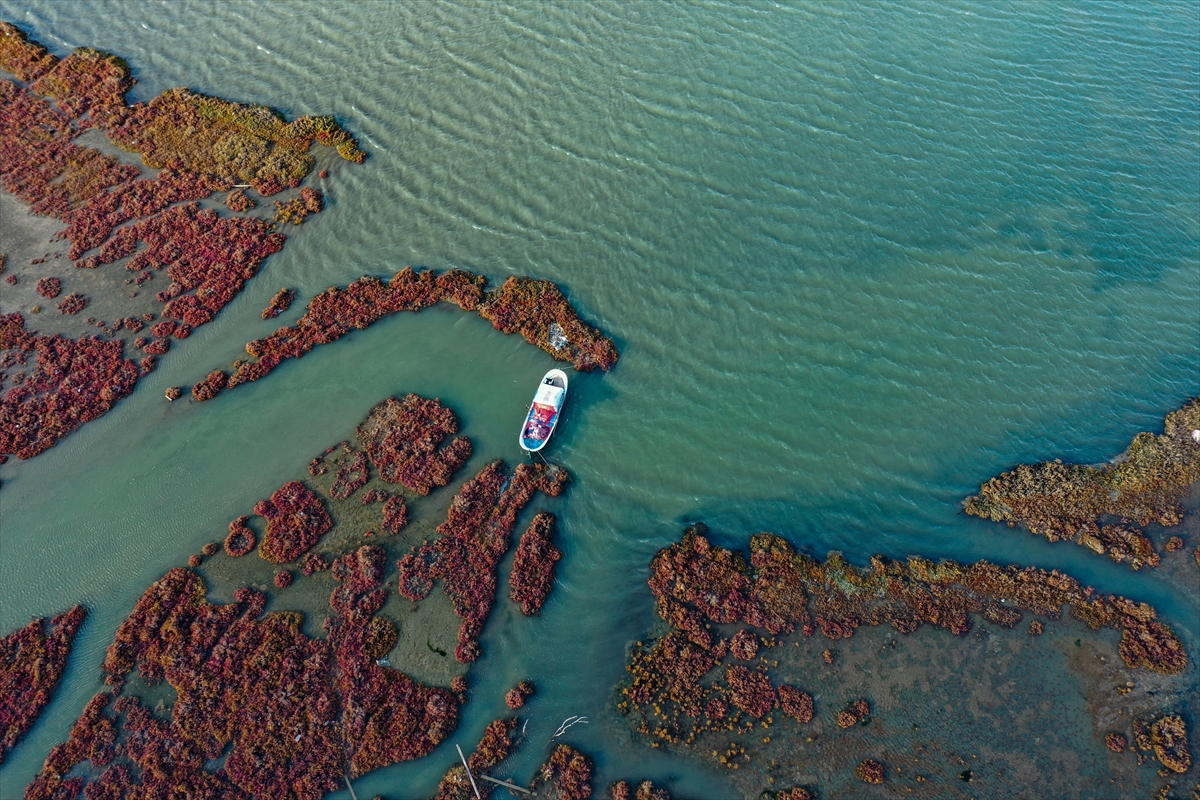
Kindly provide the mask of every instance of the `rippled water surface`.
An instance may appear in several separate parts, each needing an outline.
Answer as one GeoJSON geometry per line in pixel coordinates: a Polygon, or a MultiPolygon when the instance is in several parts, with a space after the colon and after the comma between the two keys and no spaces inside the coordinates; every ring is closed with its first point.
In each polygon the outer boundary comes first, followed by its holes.
{"type": "MultiPolygon", "coordinates": [[[[743,543],[757,530],[779,531],[818,556],[840,548],[860,563],[874,552],[1062,566],[1082,581],[1155,603],[1197,653],[1200,611],[1163,580],[959,514],[959,501],[988,477],[1019,462],[1050,457],[1102,461],[1200,389],[1200,13],[1194,3],[773,3],[229,2],[79,3],[0,0],[0,13],[61,54],[85,45],[120,54],[134,66],[137,101],[177,85],[298,114],[334,113],[371,155],[363,166],[333,164],[327,211],[299,230],[233,304],[186,342],[110,414],[31,462],[0,468],[0,631],[84,601],[93,610],[54,703],[0,773],[2,794],[15,797],[97,687],[103,649],[143,588],[349,432],[381,398],[412,391],[447,402],[477,446],[472,471],[493,456],[517,461],[516,429],[533,382],[552,364],[548,356],[450,308],[382,321],[211,404],[166,406],[161,394],[235,358],[244,342],[275,329],[258,314],[279,285],[298,287],[302,303],[324,287],[410,265],[545,277],[561,284],[584,317],[616,338],[622,359],[612,374],[573,375],[571,410],[551,453],[576,478],[561,509],[559,582],[542,617],[528,621],[501,603],[489,623],[457,740],[467,746],[500,710],[501,691],[527,675],[540,685],[530,734],[547,735],[569,713],[591,717],[571,742],[598,756],[601,785],[619,777],[671,777],[691,797],[723,797],[721,778],[666,754],[635,749],[604,710],[629,643],[653,624],[645,565],[689,520],[705,519],[724,543],[743,543]]],[[[426,796],[454,756],[445,746],[432,757],[364,778],[359,795],[426,796]]],[[[543,752],[530,746],[512,771],[526,779],[543,752]]]]}

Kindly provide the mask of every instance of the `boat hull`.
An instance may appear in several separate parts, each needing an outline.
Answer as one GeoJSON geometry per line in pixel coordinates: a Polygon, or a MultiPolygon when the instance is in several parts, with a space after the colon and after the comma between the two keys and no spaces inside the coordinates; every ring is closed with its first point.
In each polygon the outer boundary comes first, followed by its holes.
{"type": "Polygon", "coordinates": [[[558,369],[553,369],[546,373],[540,384],[528,411],[519,436],[519,443],[522,449],[531,453],[540,451],[545,447],[557,426],[567,394],[568,380],[566,373],[558,369]]]}

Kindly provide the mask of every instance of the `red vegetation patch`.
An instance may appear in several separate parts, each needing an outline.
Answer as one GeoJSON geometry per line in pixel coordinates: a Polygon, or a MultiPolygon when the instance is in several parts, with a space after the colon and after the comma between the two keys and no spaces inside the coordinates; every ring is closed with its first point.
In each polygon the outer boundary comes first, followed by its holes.
{"type": "Polygon", "coordinates": [[[866,721],[869,717],[869,705],[866,700],[860,699],[851,702],[841,711],[837,715],[836,721],[839,727],[844,728],[850,728],[866,721]]]}
{"type": "Polygon", "coordinates": [[[370,477],[365,454],[350,448],[348,442],[343,442],[344,453],[337,467],[334,480],[330,489],[330,496],[336,500],[346,500],[355,492],[367,483],[370,477]]]}
{"type": "Polygon", "coordinates": [[[813,698],[808,694],[790,685],[785,684],[778,687],[778,694],[780,706],[784,712],[801,723],[811,722],[814,714],[814,707],[813,698]]]}
{"type": "Polygon", "coordinates": [[[296,295],[294,290],[284,288],[275,294],[268,305],[262,312],[261,316],[263,320],[275,318],[285,311],[289,309],[296,295]]]}
{"type": "Polygon", "coordinates": [[[273,582],[277,589],[285,589],[292,585],[293,580],[293,576],[291,572],[284,570],[275,574],[273,582]]]}
{"type": "MultiPolygon", "coordinates": [[[[193,327],[206,322],[234,297],[267,256],[282,247],[284,236],[272,232],[264,221],[250,218],[222,219],[192,203],[236,182],[252,182],[265,192],[298,185],[314,163],[306,152],[314,141],[335,147],[343,158],[361,162],[363,155],[352,138],[329,117],[305,117],[288,123],[265,107],[239,105],[176,88],[148,102],[127,106],[124,97],[133,83],[128,66],[119,58],[82,47],[60,61],[8,23],[0,23],[0,67],[15,72],[28,86],[0,80],[0,186],[30,206],[31,213],[59,218],[66,226],[59,236],[72,242],[68,255],[78,267],[94,268],[132,255],[126,267],[137,274],[137,287],[154,277],[152,270],[167,267],[173,283],[157,296],[173,316],[193,327]],[[141,153],[145,164],[162,171],[152,180],[140,179],[141,170],[72,140],[89,128],[101,129],[116,145],[141,153]]],[[[88,300],[74,293],[58,304],[62,314],[79,314],[88,300]]],[[[316,190],[306,189],[299,199],[307,214],[321,206],[316,190]]],[[[235,209],[253,205],[243,192],[233,192],[226,202],[235,209]]],[[[43,295],[57,296],[50,279],[42,279],[43,295]]],[[[155,342],[148,355],[165,354],[168,344],[155,342]]],[[[191,327],[181,327],[175,337],[184,339],[191,327]]]]}
{"type": "Polygon", "coordinates": [[[442,301],[454,302],[464,310],[477,311],[505,333],[521,332],[526,339],[560,359],[573,362],[578,370],[609,369],[617,362],[617,352],[611,340],[581,321],[554,283],[526,278],[510,278],[500,289],[484,294],[486,278],[456,269],[436,276],[431,270],[418,273],[407,267],[386,283],[375,277],[364,277],[344,288],[333,287],[315,297],[294,327],[282,328],[266,338],[247,343],[246,351],[259,361],[241,364],[230,386],[261,379],[284,360],[303,356],[315,347],[335,341],[352,330],[365,328],[383,317],[401,311],[419,311],[442,301]]]}
{"type": "Polygon", "coordinates": [[[52,618],[48,633],[44,619],[35,619],[26,626],[0,638],[0,729],[3,737],[0,741],[0,764],[4,761],[8,753],[33,724],[51,698],[64,670],[75,637],[86,616],[85,608],[77,606],[52,618]]]}
{"type": "Polygon", "coordinates": [[[729,667],[726,673],[726,679],[729,685],[729,698],[733,705],[756,719],[766,715],[776,704],[776,693],[768,676],[763,671],[752,671],[743,666],[738,665],[729,667]]]}
{"type": "Polygon", "coordinates": [[[1167,715],[1158,719],[1152,724],[1150,733],[1151,743],[1155,756],[1168,770],[1180,774],[1186,773],[1190,769],[1191,763],[1186,724],[1183,718],[1177,715],[1167,715]]]}
{"type": "Polygon", "coordinates": [[[149,685],[166,680],[178,695],[167,721],[159,720],[130,697],[121,697],[106,714],[112,696],[99,694],[88,706],[66,743],[55,747],[26,795],[30,800],[79,795],[89,780],[86,796],[181,796],[211,798],[284,797],[313,800],[339,788],[348,764],[351,777],[399,761],[427,756],[457,725],[457,702],[449,691],[421,686],[400,672],[376,666],[368,652],[377,638],[376,614],[387,596],[381,585],[384,551],[368,547],[339,559],[333,573],[339,584],[329,600],[334,614],[325,623],[329,641],[308,639],[300,630],[301,616],[291,611],[263,615],[265,595],[239,588],[231,605],[210,605],[202,580],[187,570],[175,569],[151,586],[119,629],[104,661],[107,681],[119,690],[134,667],[149,685]],[[94,769],[66,779],[76,765],[90,760],[94,769]],[[210,772],[206,763],[227,752],[223,767],[210,772]]]}
{"type": "Polygon", "coordinates": [[[302,562],[302,573],[306,578],[315,573],[330,569],[330,564],[326,558],[320,553],[308,553],[304,558],[302,562]]]}
{"type": "Polygon", "coordinates": [[[521,538],[515,555],[510,578],[510,598],[521,606],[522,612],[528,616],[538,613],[543,605],[553,586],[556,561],[561,559],[562,554],[551,542],[554,530],[555,517],[547,512],[538,512],[521,538]]]}
{"type": "Polygon", "coordinates": [[[163,338],[151,341],[142,348],[144,353],[148,355],[158,356],[165,355],[170,349],[170,338],[163,338]]]}
{"type": "MultiPolygon", "coordinates": [[[[482,792],[489,785],[481,780],[480,776],[488,773],[508,757],[513,747],[512,736],[517,726],[517,720],[513,718],[492,721],[488,726],[475,749],[467,758],[467,764],[477,784],[482,792]]],[[[461,764],[456,764],[447,771],[439,784],[434,800],[473,800],[476,796],[469,777],[461,764]]]]}
{"type": "Polygon", "coordinates": [[[795,787],[788,790],[779,791],[772,800],[814,800],[814,796],[809,790],[799,787],[795,787]]]}
{"type": "Polygon", "coordinates": [[[354,709],[354,714],[343,717],[345,740],[351,751],[350,763],[354,774],[362,774],[388,764],[421,757],[432,751],[456,726],[458,705],[448,690],[422,687],[400,672],[376,666],[365,652],[372,639],[370,626],[362,623],[380,609],[386,599],[386,591],[380,587],[386,554],[381,548],[368,546],[351,555],[340,557],[333,566],[333,577],[343,583],[334,592],[329,604],[339,614],[326,622],[326,630],[336,655],[335,686],[341,696],[343,707],[354,709]]]}
{"type": "Polygon", "coordinates": [[[978,494],[963,501],[966,513],[1014,525],[1019,524],[1051,541],[1069,540],[1119,562],[1127,562],[1135,569],[1144,565],[1157,566],[1160,560],[1149,539],[1135,525],[1178,525],[1184,516],[1181,501],[1200,478],[1200,450],[1192,439],[1192,431],[1200,428],[1200,399],[1193,399],[1178,410],[1166,416],[1163,434],[1139,433],[1121,456],[1100,466],[1066,464],[1059,460],[1020,466],[984,483],[978,494]],[[1101,517],[1122,517],[1125,525],[1099,525],[1101,517]]]}
{"type": "Polygon", "coordinates": [[[45,47],[35,42],[31,42],[19,28],[7,22],[0,22],[0,69],[13,74],[24,83],[33,81],[52,68],[58,62],[55,56],[49,54],[45,47]]]}
{"type": "Polygon", "coordinates": [[[220,545],[214,542],[210,542],[205,544],[202,548],[202,555],[210,557],[216,555],[220,549],[220,545]]]}
{"type": "Polygon", "coordinates": [[[759,648],[759,638],[749,630],[743,629],[735,634],[730,640],[729,651],[731,655],[742,660],[751,661],[757,656],[759,648]]]}
{"type": "Polygon", "coordinates": [[[591,783],[593,764],[591,759],[568,745],[559,744],[555,746],[550,756],[535,775],[533,783],[533,789],[545,784],[550,788],[551,795],[559,800],[586,800],[591,797],[592,791],[591,783]]]}
{"type": "Polygon", "coordinates": [[[616,782],[609,787],[609,795],[612,800],[672,800],[672,796],[666,788],[658,788],[649,780],[643,781],[637,785],[635,789],[631,789],[628,782],[622,780],[616,782]]]}
{"type": "Polygon", "coordinates": [[[1118,732],[1111,732],[1105,735],[1105,743],[1107,748],[1114,753],[1119,753],[1124,752],[1128,745],[1128,740],[1124,735],[1118,732]]]}
{"type": "Polygon", "coordinates": [[[23,459],[31,458],[49,448],[81,425],[106,413],[116,401],[131,392],[140,375],[137,365],[123,357],[123,344],[120,340],[104,341],[94,338],[74,340],[57,335],[45,336],[26,332],[21,314],[0,315],[0,347],[18,363],[25,363],[28,356],[36,355],[36,367],[20,385],[9,389],[0,400],[0,454],[14,454],[23,459]]]}
{"type": "Polygon", "coordinates": [[[477,640],[493,604],[497,588],[496,567],[506,551],[518,515],[538,490],[555,497],[560,493],[567,477],[564,470],[544,464],[521,464],[510,477],[506,476],[502,462],[495,461],[465,483],[451,504],[447,520],[438,527],[439,539],[425,542],[399,561],[399,592],[413,603],[423,599],[432,591],[434,579],[441,579],[443,590],[452,601],[457,615],[462,619],[455,656],[462,663],[472,662],[480,655],[477,640]]]}
{"type": "Polygon", "coordinates": [[[361,503],[365,506],[377,502],[384,503],[390,498],[390,494],[386,491],[377,489],[371,489],[364,493],[361,498],[361,503]]]}
{"type": "Polygon", "coordinates": [[[254,549],[256,542],[256,536],[253,530],[248,527],[249,516],[242,516],[230,523],[229,532],[224,543],[224,547],[227,554],[233,557],[240,557],[248,554],[254,549]]]}
{"type": "Polygon", "coordinates": [[[151,333],[156,337],[165,338],[171,336],[175,331],[177,323],[170,320],[164,320],[151,326],[151,333]]]}
{"type": "Polygon", "coordinates": [[[259,550],[259,556],[272,563],[285,563],[294,561],[314,546],[324,534],[332,528],[332,520],[317,496],[301,483],[293,481],[284,485],[271,496],[270,500],[261,501],[255,505],[254,514],[267,518],[267,528],[259,550]]]}
{"type": "Polygon", "coordinates": [[[225,200],[226,207],[235,212],[240,213],[248,211],[256,207],[256,203],[246,194],[244,190],[239,188],[229,192],[225,200]]]}
{"type": "Polygon", "coordinates": [[[234,386],[263,377],[285,359],[301,357],[315,347],[335,341],[352,330],[365,328],[384,316],[403,310],[417,311],[431,306],[444,299],[469,304],[472,310],[482,294],[485,278],[453,270],[437,277],[430,271],[416,273],[409,267],[397,273],[387,285],[375,277],[363,277],[343,289],[332,287],[313,298],[304,314],[294,327],[282,328],[264,339],[252,341],[246,345],[247,352],[259,361],[245,363],[237,370],[230,384],[234,386]]]}
{"type": "Polygon", "coordinates": [[[394,535],[404,528],[408,524],[407,513],[407,507],[403,498],[398,496],[392,496],[385,501],[382,511],[383,515],[382,530],[389,535],[394,535]]]}
{"type": "Polygon", "coordinates": [[[858,764],[854,772],[856,777],[865,783],[878,785],[884,783],[885,773],[884,766],[878,761],[867,759],[858,764]]]}
{"type": "Polygon", "coordinates": [[[647,648],[640,643],[631,652],[620,711],[641,717],[637,729],[669,743],[692,742],[701,731],[726,729],[739,720],[723,720],[711,700],[729,700],[744,714],[762,713],[770,694],[765,680],[749,684],[751,672],[731,672],[730,691],[701,681],[730,653],[730,642],[713,636],[710,625],[743,623],[775,633],[800,630],[811,636],[819,629],[828,639],[850,638],[860,625],[889,624],[904,634],[928,624],[962,635],[972,627],[971,613],[1011,626],[1026,612],[1057,619],[1064,606],[1094,629],[1109,627],[1123,632],[1118,652],[1127,666],[1178,675],[1187,665],[1187,655],[1177,635],[1157,618],[1153,608],[1118,596],[1101,595],[1057,571],[998,566],[982,561],[968,566],[913,557],[902,563],[874,557],[867,568],[855,568],[834,552],[823,563],[794,551],[785,540],[766,533],[751,538],[749,562],[739,553],[712,545],[703,534],[703,526],[695,526],[677,543],[654,555],[649,582],[660,615],[674,629],[647,648]]]}
{"type": "Polygon", "coordinates": [[[505,698],[506,705],[512,710],[516,710],[522,707],[535,690],[534,684],[530,681],[526,680],[521,682],[515,687],[507,692],[505,698]]]}
{"type": "Polygon", "coordinates": [[[390,398],[372,408],[367,418],[356,430],[357,439],[384,481],[401,484],[425,496],[433,488],[446,485],[470,456],[472,450],[470,441],[464,437],[455,438],[447,447],[437,450],[444,439],[458,431],[458,424],[454,413],[436,400],[429,400],[411,393],[401,401],[390,398]]]}
{"type": "Polygon", "coordinates": [[[528,341],[559,359],[572,362],[577,370],[588,371],[598,367],[606,371],[616,365],[618,354],[613,342],[594,328],[581,321],[558,287],[548,281],[510,276],[499,290],[490,292],[479,309],[480,315],[491,322],[496,329],[507,334],[519,333],[528,341]]]}
{"type": "MultiPolygon", "coordinates": [[[[219,370],[215,370],[207,376],[205,380],[195,385],[192,389],[192,394],[195,400],[202,402],[212,399],[227,385],[228,377],[225,373],[219,370]]],[[[168,340],[163,339],[158,341],[164,342],[168,340]]]]}
{"type": "Polygon", "coordinates": [[[302,224],[308,215],[320,212],[323,208],[323,197],[319,191],[308,187],[300,190],[300,195],[285,202],[275,201],[276,212],[274,218],[275,223],[283,224],[290,222],[297,225],[302,224]]]}
{"type": "Polygon", "coordinates": [[[77,314],[86,308],[88,301],[86,297],[78,293],[73,292],[65,296],[56,306],[60,313],[66,315],[72,315],[77,314]]]}
{"type": "Polygon", "coordinates": [[[38,279],[35,287],[38,294],[48,299],[56,298],[61,293],[61,280],[56,277],[46,277],[38,279]]]}

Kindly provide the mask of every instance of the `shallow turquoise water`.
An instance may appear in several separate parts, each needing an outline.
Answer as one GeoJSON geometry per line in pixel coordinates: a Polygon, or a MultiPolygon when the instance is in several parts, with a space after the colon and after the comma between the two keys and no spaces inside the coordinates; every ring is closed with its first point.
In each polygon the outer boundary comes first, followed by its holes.
{"type": "MultiPolygon", "coordinates": [[[[437,396],[457,411],[478,453],[469,470],[491,457],[518,458],[515,435],[531,385],[550,365],[550,357],[449,308],[388,320],[280,369],[269,379],[202,406],[165,406],[161,394],[235,358],[244,342],[275,328],[257,315],[280,284],[298,287],[303,302],[326,286],[411,265],[546,277],[562,284],[587,319],[616,337],[623,359],[611,375],[573,376],[571,410],[552,452],[576,477],[562,510],[560,581],[542,618],[527,622],[502,605],[489,624],[459,738],[466,745],[498,711],[502,688],[531,675],[543,690],[532,710],[548,732],[570,713],[594,719],[571,741],[600,757],[601,778],[675,776],[692,796],[721,796],[718,782],[697,768],[627,748],[603,711],[629,642],[651,625],[645,564],[689,520],[704,519],[730,544],[773,529],[811,551],[980,558],[1060,567],[1103,589],[1154,602],[1199,652],[1199,613],[1161,580],[960,515],[958,502],[984,479],[1018,462],[1049,457],[1102,461],[1200,389],[1200,14],[1193,3],[1018,5],[969,2],[914,4],[505,4],[493,2],[78,4],[0,0],[0,13],[61,54],[83,44],[119,53],[135,67],[137,100],[178,85],[299,114],[334,113],[371,154],[364,166],[334,165],[327,212],[297,232],[241,297],[177,351],[116,410],[30,463],[1,467],[0,631],[84,600],[93,611],[56,701],[0,774],[5,797],[25,783],[97,687],[97,666],[111,634],[144,587],[357,425],[370,406],[392,393],[437,396]]],[[[426,795],[450,761],[440,753],[363,780],[364,790],[426,795]]],[[[540,756],[529,748],[515,771],[529,773],[540,756]]]]}

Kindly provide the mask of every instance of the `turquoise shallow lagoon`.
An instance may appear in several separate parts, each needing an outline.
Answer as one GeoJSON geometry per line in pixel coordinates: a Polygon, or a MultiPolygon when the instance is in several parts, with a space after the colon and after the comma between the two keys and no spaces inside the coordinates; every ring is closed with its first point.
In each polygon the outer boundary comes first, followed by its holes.
{"type": "MultiPolygon", "coordinates": [[[[525,676],[538,682],[529,746],[514,758],[512,773],[526,780],[544,753],[535,744],[569,714],[590,716],[569,741],[597,757],[600,787],[617,778],[670,778],[685,796],[728,797],[722,777],[667,753],[638,749],[606,710],[629,644],[655,621],[645,577],[648,559],[689,521],[704,519],[727,546],[771,529],[817,556],[838,548],[859,564],[875,553],[1056,566],[1101,589],[1154,603],[1198,657],[1200,608],[1168,580],[962,515],[958,503],[985,479],[1024,460],[1104,461],[1200,389],[1200,12],[1194,3],[758,3],[172,3],[0,1],[0,13],[61,55],[80,45],[121,54],[134,68],[136,101],[177,85],[298,115],[334,113],[370,154],[363,166],[333,164],[326,211],[298,230],[238,299],[187,341],[110,413],[31,462],[0,467],[0,631],[84,601],[92,611],[53,704],[0,771],[0,795],[15,798],[97,688],[104,647],[143,589],[343,437],[384,397],[416,391],[453,407],[477,448],[468,472],[492,458],[520,459],[515,436],[533,383],[553,363],[547,355],[449,307],[384,320],[207,405],[164,404],[163,391],[232,361],[246,342],[296,318],[314,293],[365,274],[390,275],[405,265],[546,278],[561,284],[583,316],[616,339],[622,359],[612,374],[572,375],[571,410],[551,452],[575,477],[560,511],[558,584],[541,618],[528,621],[502,603],[488,624],[459,733],[464,749],[501,710],[503,691],[525,676]],[[281,321],[263,322],[258,313],[281,285],[297,287],[299,302],[281,321]]],[[[426,797],[455,757],[451,741],[431,757],[363,778],[359,796],[426,797]]]]}

